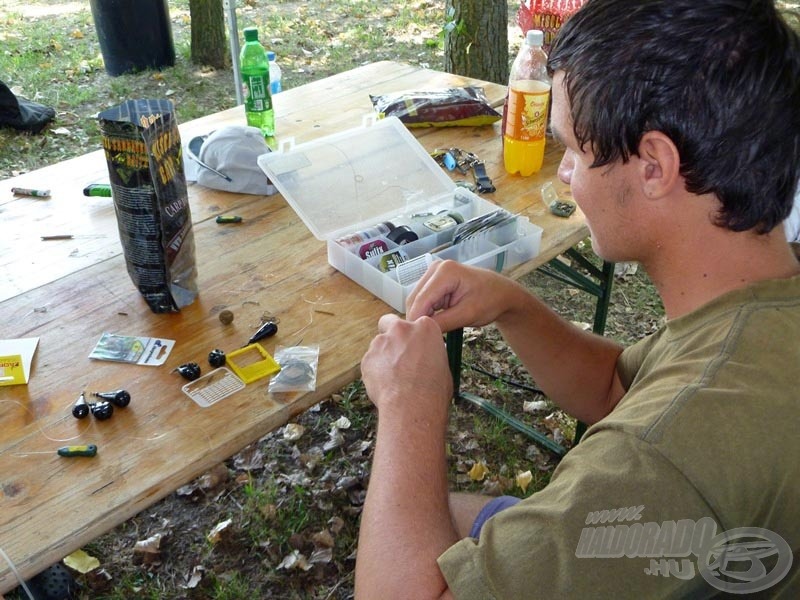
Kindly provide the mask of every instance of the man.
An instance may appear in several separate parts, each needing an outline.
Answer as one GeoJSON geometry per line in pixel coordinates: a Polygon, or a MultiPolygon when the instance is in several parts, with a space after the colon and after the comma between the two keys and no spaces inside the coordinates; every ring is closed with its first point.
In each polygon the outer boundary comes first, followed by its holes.
{"type": "Polygon", "coordinates": [[[594,251],[609,261],[638,261],[647,271],[663,300],[668,322],[658,333],[627,349],[565,323],[518,284],[501,275],[448,262],[434,263],[408,300],[406,319],[386,314],[362,363],[363,381],[378,412],[376,449],[359,540],[356,580],[357,598],[615,598],[704,597],[724,592],[761,592],[772,597],[799,597],[798,550],[800,546],[800,415],[797,386],[800,356],[800,269],[780,225],[790,211],[800,164],[800,42],[777,14],[772,0],[591,0],[564,25],[552,50],[552,131],[566,148],[559,171],[587,218],[594,251]],[[565,456],[545,489],[518,503],[462,494],[448,495],[445,444],[451,386],[441,332],[493,322],[552,401],[591,426],[580,443],[565,456]]]}

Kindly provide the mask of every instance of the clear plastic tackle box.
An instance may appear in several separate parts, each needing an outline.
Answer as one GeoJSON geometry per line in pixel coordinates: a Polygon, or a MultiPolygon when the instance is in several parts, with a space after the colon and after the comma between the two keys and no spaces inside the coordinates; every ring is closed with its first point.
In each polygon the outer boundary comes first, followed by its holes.
{"type": "Polygon", "coordinates": [[[500,271],[530,259],[538,254],[542,229],[525,218],[505,212],[493,203],[454,183],[398,118],[366,119],[363,126],[297,145],[284,143],[278,151],[260,156],[257,163],[315,236],[327,242],[328,263],[399,311],[405,313],[405,300],[431,261],[448,259],[500,271]]]}

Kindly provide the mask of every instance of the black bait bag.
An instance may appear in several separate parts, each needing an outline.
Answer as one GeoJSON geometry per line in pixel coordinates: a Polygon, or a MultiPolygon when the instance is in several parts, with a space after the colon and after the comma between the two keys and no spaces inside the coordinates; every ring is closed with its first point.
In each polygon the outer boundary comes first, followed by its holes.
{"type": "Polygon", "coordinates": [[[139,99],[127,101],[98,114],[120,237],[128,271],[134,284],[139,290],[154,313],[176,312],[193,302],[197,295],[195,252],[190,209],[183,165],[181,140],[172,102],[164,99],[139,99]]]}

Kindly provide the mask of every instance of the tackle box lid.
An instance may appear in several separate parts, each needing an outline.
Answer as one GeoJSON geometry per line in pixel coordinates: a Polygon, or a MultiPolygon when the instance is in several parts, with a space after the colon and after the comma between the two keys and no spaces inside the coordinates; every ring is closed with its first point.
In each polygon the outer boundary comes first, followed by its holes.
{"type": "Polygon", "coordinates": [[[257,163],[314,235],[321,240],[331,240],[341,232],[387,220],[394,214],[416,210],[447,194],[452,194],[455,184],[397,117],[376,120],[373,116],[361,126],[294,146],[289,139],[278,151],[260,155],[257,163]]]}

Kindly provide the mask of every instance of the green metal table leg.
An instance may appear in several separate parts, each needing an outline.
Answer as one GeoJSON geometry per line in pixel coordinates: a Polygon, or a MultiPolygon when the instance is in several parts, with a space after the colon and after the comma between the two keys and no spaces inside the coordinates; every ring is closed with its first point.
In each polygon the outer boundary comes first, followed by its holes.
{"type": "MultiPolygon", "coordinates": [[[[573,248],[564,253],[590,275],[588,276],[555,258],[539,269],[541,272],[561,282],[593,295],[597,298],[593,328],[594,333],[604,334],[613,281],[614,263],[605,261],[600,269],[573,248]]],[[[453,380],[454,398],[466,400],[492,414],[506,424],[519,431],[544,447],[560,456],[566,454],[566,449],[487,400],[460,390],[463,341],[463,328],[446,333],[446,344],[449,363],[453,380]]],[[[574,444],[578,443],[586,429],[586,425],[579,421],[576,425],[574,444]]]]}
{"type": "Polygon", "coordinates": [[[460,394],[461,367],[462,363],[463,337],[463,328],[451,331],[446,334],[446,345],[450,369],[453,380],[453,393],[455,398],[459,398],[460,394]]]}
{"type": "Polygon", "coordinates": [[[588,260],[575,249],[569,249],[565,254],[589,274],[588,276],[555,258],[539,269],[544,274],[573,287],[597,297],[593,327],[594,332],[600,335],[604,334],[613,281],[614,263],[605,261],[600,269],[588,260]]]}

